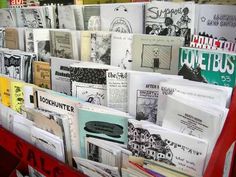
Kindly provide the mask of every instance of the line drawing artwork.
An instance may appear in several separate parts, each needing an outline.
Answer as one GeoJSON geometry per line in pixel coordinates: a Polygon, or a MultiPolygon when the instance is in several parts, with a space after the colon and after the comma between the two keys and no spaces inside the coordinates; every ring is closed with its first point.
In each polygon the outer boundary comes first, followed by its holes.
{"type": "Polygon", "coordinates": [[[138,90],[137,89],[136,106],[136,119],[139,120],[147,120],[147,121],[155,123],[156,121],[157,112],[158,100],[158,92],[156,91],[138,90]]]}
{"type": "Polygon", "coordinates": [[[128,48],[125,52],[124,56],[121,60],[120,64],[118,64],[118,68],[119,67],[123,69],[127,69],[128,68],[128,64],[129,66],[131,62],[132,64],[132,58],[131,53],[128,48]]]}
{"type": "Polygon", "coordinates": [[[110,65],[111,55],[111,34],[106,34],[92,33],[91,36],[91,61],[96,62],[94,63],[99,63],[106,64],[110,65]]]}
{"type": "Polygon", "coordinates": [[[172,46],[165,45],[151,44],[144,44],[142,45],[141,62],[141,67],[148,68],[154,68],[166,70],[170,70],[171,69],[172,53],[172,46]]]}
{"type": "Polygon", "coordinates": [[[142,128],[136,127],[133,124],[129,122],[128,125],[128,148],[132,153],[135,156],[143,157],[149,159],[162,162],[173,166],[177,166],[173,163],[173,153],[168,144],[168,140],[161,137],[161,135],[157,134],[152,134],[147,130],[142,128]]]}
{"type": "Polygon", "coordinates": [[[14,55],[8,54],[4,54],[4,65],[5,73],[3,73],[10,77],[16,79],[20,80],[22,78],[20,76],[21,72],[21,56],[14,55]]]}
{"type": "MultiPolygon", "coordinates": [[[[109,31],[119,32],[124,33],[132,33],[133,31],[131,25],[132,24],[128,21],[129,20],[123,17],[117,17],[115,18],[114,18],[110,25],[110,27],[109,31]]],[[[114,9],[114,13],[128,13],[128,9],[123,5],[121,5],[119,6],[114,9]]]]}
{"type": "Polygon", "coordinates": [[[35,28],[42,28],[44,27],[42,18],[40,12],[36,9],[20,9],[21,19],[22,17],[24,27],[35,28]]]}
{"type": "MultiPolygon", "coordinates": [[[[147,10],[146,22],[145,26],[146,34],[154,35],[175,36],[180,36],[185,38],[185,44],[189,44],[191,39],[190,40],[191,34],[191,30],[190,26],[193,20],[189,17],[190,11],[188,7],[181,8],[177,9],[173,9],[174,10],[172,11],[176,10],[176,14],[171,14],[171,15],[163,13],[162,15],[156,14],[155,13],[155,18],[153,12],[155,11],[159,12],[158,8],[154,6],[153,7],[149,7],[147,10]]],[[[163,11],[173,10],[169,8],[164,8],[163,11]]]]}

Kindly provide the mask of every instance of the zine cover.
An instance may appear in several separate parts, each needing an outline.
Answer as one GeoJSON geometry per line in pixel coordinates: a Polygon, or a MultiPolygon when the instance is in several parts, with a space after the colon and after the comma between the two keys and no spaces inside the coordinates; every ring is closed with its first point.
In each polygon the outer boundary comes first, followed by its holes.
{"type": "Polygon", "coordinates": [[[4,28],[0,28],[0,48],[4,48],[4,43],[5,35],[4,32],[5,34],[5,29],[4,28]]]}
{"type": "Polygon", "coordinates": [[[97,68],[92,68],[86,67],[88,68],[78,67],[74,67],[73,64],[70,68],[70,74],[71,80],[70,78],[71,84],[71,92],[72,96],[76,97],[90,103],[100,105],[106,105],[106,73],[107,69],[99,69],[99,65],[98,64],[97,68]]]}
{"type": "Polygon", "coordinates": [[[107,32],[92,32],[91,35],[91,50],[90,59],[92,62],[104,64],[110,65],[111,61],[111,33],[107,32]]]}
{"type": "Polygon", "coordinates": [[[31,28],[25,28],[25,46],[26,52],[34,52],[34,46],[33,33],[33,29],[31,28]]]}
{"type": "Polygon", "coordinates": [[[66,94],[67,95],[71,95],[70,84],[70,65],[72,65],[74,63],[79,62],[77,61],[68,59],[64,59],[60,58],[51,57],[51,68],[52,86],[52,90],[62,93],[66,94]]]}
{"type": "Polygon", "coordinates": [[[36,61],[33,62],[34,84],[42,88],[51,89],[51,73],[50,64],[46,62],[36,61]]]}
{"type": "Polygon", "coordinates": [[[225,5],[215,5],[203,4],[199,4],[197,9],[198,11],[198,21],[196,24],[196,29],[198,34],[208,37],[217,38],[220,40],[232,42],[236,43],[236,34],[232,31],[235,31],[235,21],[236,15],[235,6],[225,5]]]}
{"type": "Polygon", "coordinates": [[[43,7],[32,7],[28,8],[16,8],[17,24],[18,27],[38,28],[46,28],[46,20],[45,15],[43,9],[43,7]]]}
{"type": "Polygon", "coordinates": [[[81,34],[81,42],[80,40],[81,44],[80,52],[81,56],[81,61],[86,61],[86,62],[90,61],[91,53],[91,33],[93,32],[89,31],[81,31],[80,36],[81,34]]]}
{"type": "Polygon", "coordinates": [[[2,104],[6,106],[6,107],[10,107],[11,106],[10,93],[11,95],[10,88],[11,79],[6,77],[1,77],[0,75],[0,80],[1,86],[0,90],[1,94],[0,94],[1,96],[1,100],[2,104]]]}
{"type": "Polygon", "coordinates": [[[16,27],[16,22],[15,9],[0,9],[0,27],[16,27]]]}
{"type": "Polygon", "coordinates": [[[133,37],[132,48],[132,61],[133,59],[132,68],[134,70],[139,71],[156,72],[166,74],[171,74],[176,75],[178,72],[178,64],[179,48],[183,46],[184,44],[184,38],[180,37],[161,36],[157,36],[141,34],[139,35],[134,35],[133,37]]]}
{"type": "Polygon", "coordinates": [[[83,7],[84,23],[84,29],[86,30],[97,31],[101,30],[101,26],[100,13],[100,6],[98,5],[86,5],[83,7]]]}
{"type": "Polygon", "coordinates": [[[22,60],[22,55],[16,55],[9,53],[4,53],[4,59],[3,70],[3,74],[5,74],[5,75],[10,77],[11,78],[15,79],[22,80],[22,62],[23,58],[22,60]]]}
{"type": "Polygon", "coordinates": [[[17,112],[20,113],[22,113],[22,107],[24,103],[24,85],[26,85],[22,82],[16,81],[11,81],[11,108],[17,112]]]}
{"type": "Polygon", "coordinates": [[[143,157],[152,160],[162,162],[180,169],[192,174],[195,176],[202,176],[203,174],[205,161],[207,150],[208,145],[207,141],[172,131],[156,125],[144,122],[128,121],[128,145],[129,143],[128,149],[132,152],[134,156],[143,157]]]}
{"type": "Polygon", "coordinates": [[[79,6],[75,5],[71,7],[73,7],[73,10],[75,18],[76,30],[84,30],[84,22],[83,18],[84,20],[83,10],[83,6],[79,6]]]}
{"type": "Polygon", "coordinates": [[[166,2],[154,1],[146,4],[145,9],[145,28],[146,34],[156,35],[173,36],[180,36],[185,38],[185,45],[189,45],[190,44],[191,36],[194,32],[195,16],[195,6],[194,2],[166,2]]]}
{"type": "Polygon", "coordinates": [[[132,48],[133,34],[129,34],[115,33],[116,32],[112,33],[111,44],[111,65],[114,66],[120,67],[122,69],[132,70],[132,48]]]}
{"type": "Polygon", "coordinates": [[[115,3],[113,4],[103,4],[100,6],[101,22],[101,30],[106,31],[118,32],[125,33],[143,33],[143,24],[144,18],[143,20],[144,14],[144,4],[142,3],[115,3]]]}
{"type": "Polygon", "coordinates": [[[33,29],[33,35],[34,51],[37,54],[39,62],[40,61],[49,62],[51,54],[50,47],[50,38],[49,29],[33,29]]]}
{"type": "Polygon", "coordinates": [[[212,50],[196,49],[192,48],[188,48],[182,47],[184,48],[180,48],[179,59],[179,70],[178,74],[181,75],[186,79],[201,82],[230,87],[234,87],[235,86],[236,78],[235,63],[236,65],[236,54],[232,53],[223,52],[212,50]]]}
{"type": "Polygon", "coordinates": [[[28,53],[24,53],[26,54],[23,54],[22,59],[22,71],[21,69],[22,80],[26,82],[27,83],[33,83],[33,74],[32,76],[33,70],[33,63],[36,59],[36,55],[31,53],[32,54],[28,53]]]}
{"type": "Polygon", "coordinates": [[[71,59],[73,59],[74,55],[73,51],[72,38],[72,34],[68,31],[50,31],[50,41],[51,55],[55,57],[71,59]]]}
{"type": "Polygon", "coordinates": [[[19,49],[19,36],[17,28],[5,28],[5,33],[4,35],[5,39],[4,43],[4,47],[10,49],[19,49]]]}
{"type": "Polygon", "coordinates": [[[78,128],[79,126],[80,147],[80,157],[84,158],[86,157],[85,146],[85,138],[88,137],[98,138],[123,144],[127,144],[128,140],[127,138],[128,136],[128,119],[127,117],[109,114],[97,112],[95,112],[83,109],[79,109],[79,113],[78,115],[79,121],[78,128]]]}
{"type": "Polygon", "coordinates": [[[71,137],[71,142],[72,152],[73,156],[79,156],[79,148],[78,150],[79,144],[79,140],[78,135],[79,135],[77,126],[78,124],[77,115],[78,113],[76,107],[80,105],[79,101],[71,97],[69,97],[63,94],[59,94],[55,92],[48,90],[43,90],[38,88],[34,88],[34,102],[35,108],[49,111],[53,111],[52,110],[56,113],[64,115],[68,115],[67,116],[69,120],[69,125],[71,137]]]}
{"type": "Polygon", "coordinates": [[[72,6],[66,5],[68,6],[58,6],[57,9],[58,7],[58,11],[59,27],[61,29],[67,29],[76,30],[76,25],[74,11],[72,6]]]}
{"type": "Polygon", "coordinates": [[[123,112],[128,112],[128,97],[127,99],[128,93],[128,75],[127,71],[123,70],[110,70],[112,71],[107,71],[106,73],[107,95],[106,94],[107,102],[107,107],[109,107],[114,109],[119,110],[123,112]]]}

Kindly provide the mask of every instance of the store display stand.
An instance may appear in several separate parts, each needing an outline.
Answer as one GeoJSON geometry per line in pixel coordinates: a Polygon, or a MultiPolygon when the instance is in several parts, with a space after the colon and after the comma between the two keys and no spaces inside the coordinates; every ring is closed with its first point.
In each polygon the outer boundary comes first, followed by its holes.
{"type": "MultiPolygon", "coordinates": [[[[15,135],[4,128],[0,127],[0,157],[2,158],[1,154],[5,154],[7,161],[0,164],[0,168],[6,169],[7,173],[11,171],[10,175],[3,176],[0,172],[1,177],[9,176],[10,177],[16,177],[16,169],[22,172],[27,171],[28,165],[32,166],[34,168],[43,174],[48,177],[84,177],[87,176],[75,170],[70,167],[38,149],[15,135]],[[9,153],[11,157],[5,153],[9,153]]],[[[224,177],[222,176],[236,177],[236,145],[234,143],[236,140],[236,88],[233,93],[230,108],[227,119],[221,134],[218,140],[214,149],[210,160],[205,172],[204,177],[224,177]]]]}

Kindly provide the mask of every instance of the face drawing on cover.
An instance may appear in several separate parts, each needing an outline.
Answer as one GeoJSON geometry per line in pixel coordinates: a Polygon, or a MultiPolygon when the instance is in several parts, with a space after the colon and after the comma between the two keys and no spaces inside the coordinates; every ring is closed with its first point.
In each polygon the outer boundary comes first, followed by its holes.
{"type": "MultiPolygon", "coordinates": [[[[132,29],[131,25],[129,21],[123,17],[116,17],[112,22],[110,26],[110,30],[109,31],[119,32],[124,33],[132,33],[132,29]]],[[[123,5],[121,5],[119,6],[114,9],[114,13],[118,13],[116,14],[122,13],[120,14],[124,13],[128,13],[128,9],[123,5]]]]}
{"type": "Polygon", "coordinates": [[[127,66],[130,65],[128,64],[132,62],[131,58],[131,54],[129,50],[127,49],[125,53],[124,59],[123,57],[121,60],[121,64],[117,65],[123,69],[127,69],[127,66]]]}
{"type": "Polygon", "coordinates": [[[97,95],[90,95],[87,101],[87,102],[98,105],[101,105],[101,100],[102,98],[97,95]]]}

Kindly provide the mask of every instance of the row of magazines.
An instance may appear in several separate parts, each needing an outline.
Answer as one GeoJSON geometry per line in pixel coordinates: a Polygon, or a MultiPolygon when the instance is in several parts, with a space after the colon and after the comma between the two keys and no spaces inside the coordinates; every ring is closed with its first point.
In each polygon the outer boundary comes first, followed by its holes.
{"type": "Polygon", "coordinates": [[[199,5],[192,2],[179,3],[154,1],[147,3],[127,3],[75,6],[61,6],[57,7],[58,20],[53,12],[54,6],[35,7],[14,9],[0,9],[0,44],[0,122],[2,126],[47,153],[90,176],[116,177],[125,176],[131,177],[138,176],[203,176],[212,152],[226,120],[232,92],[236,79],[235,67],[236,61],[235,34],[231,32],[235,27],[234,20],[235,6],[199,5]],[[61,29],[52,29],[59,25],[61,29]]]}
{"type": "MultiPolygon", "coordinates": [[[[10,78],[2,74],[0,78],[1,112],[1,123],[3,127],[11,131],[32,144],[62,161],[72,165],[72,158],[77,162],[77,168],[90,176],[94,176],[94,173],[107,174],[108,169],[112,172],[108,176],[122,176],[139,167],[165,175],[169,173],[178,173],[190,176],[201,176],[204,172],[218,137],[226,119],[232,91],[231,87],[220,86],[186,80],[182,76],[123,70],[107,65],[88,62],[76,62],[69,65],[69,85],[72,97],[52,90],[44,89],[32,84],[10,78]],[[156,166],[164,168],[166,172],[158,171],[156,166]],[[138,160],[132,156],[139,157],[138,160]]],[[[46,78],[50,71],[42,69],[39,75],[46,78]]],[[[69,62],[69,59],[52,58],[52,60],[69,62]]],[[[59,78],[63,81],[63,74],[58,74],[59,78]]],[[[59,84],[58,87],[64,87],[66,84],[59,84]]],[[[33,74],[37,73],[38,66],[33,74]]]]}
{"type": "Polygon", "coordinates": [[[226,40],[231,42],[235,42],[235,34],[231,32],[235,27],[235,6],[225,5],[196,4],[193,2],[173,2],[153,1],[151,2],[129,3],[125,3],[82,5],[52,6],[45,6],[18,8],[0,9],[0,27],[18,27],[41,28],[56,28],[76,30],[97,30],[118,32],[156,35],[171,36],[179,36],[185,38],[185,46],[190,44],[191,35],[196,34],[201,34],[222,40],[226,40]]]}

